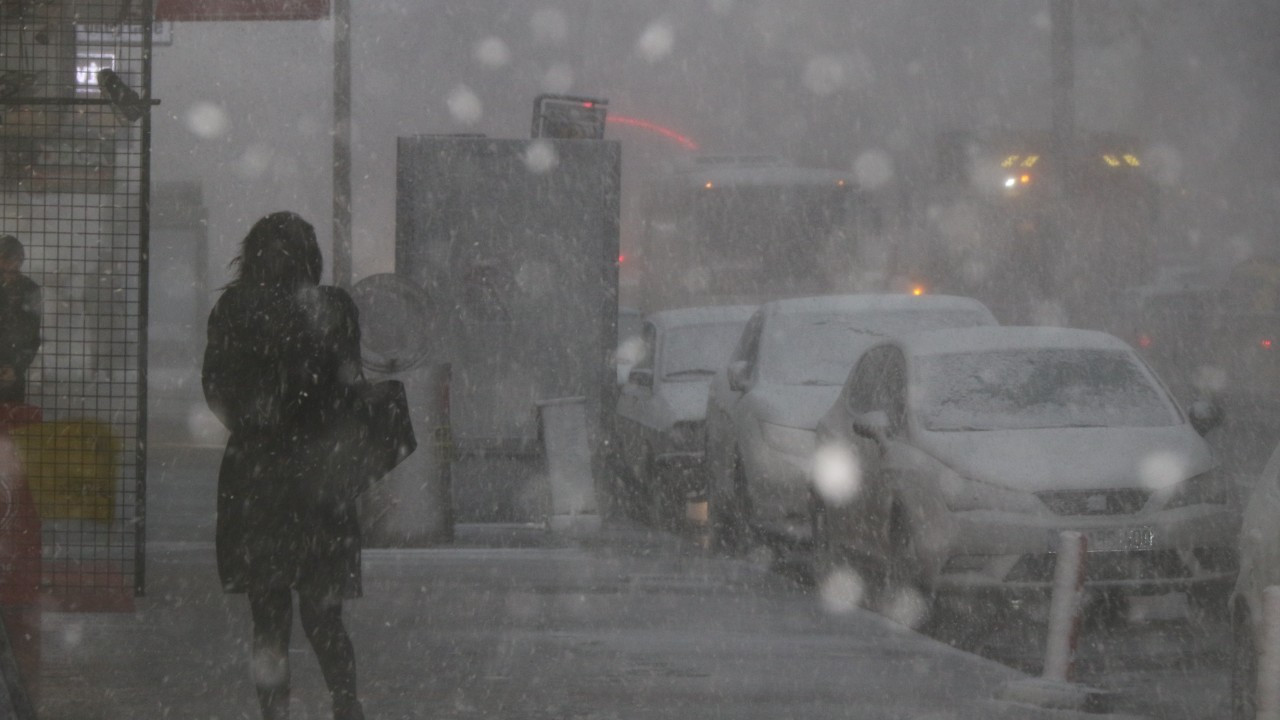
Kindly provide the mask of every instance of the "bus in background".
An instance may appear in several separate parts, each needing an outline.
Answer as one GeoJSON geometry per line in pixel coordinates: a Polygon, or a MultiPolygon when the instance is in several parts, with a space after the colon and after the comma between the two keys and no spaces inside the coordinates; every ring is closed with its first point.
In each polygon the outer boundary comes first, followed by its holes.
{"type": "Polygon", "coordinates": [[[922,193],[913,199],[910,226],[891,263],[896,271],[938,292],[972,296],[984,301],[1006,323],[1069,324],[1111,331],[1108,322],[1125,290],[1148,283],[1156,269],[1159,210],[1157,186],[1145,170],[1135,139],[1111,133],[1081,133],[1070,149],[1055,156],[1050,134],[1009,130],[944,133],[939,137],[933,176],[922,193]]]}
{"type": "Polygon", "coordinates": [[[638,204],[638,234],[632,247],[623,247],[622,283],[624,304],[635,305],[647,311],[699,305],[753,303],[790,296],[850,291],[860,281],[857,259],[861,237],[876,230],[879,221],[864,205],[851,173],[800,167],[771,156],[705,156],[652,176],[643,185],[638,204]]]}

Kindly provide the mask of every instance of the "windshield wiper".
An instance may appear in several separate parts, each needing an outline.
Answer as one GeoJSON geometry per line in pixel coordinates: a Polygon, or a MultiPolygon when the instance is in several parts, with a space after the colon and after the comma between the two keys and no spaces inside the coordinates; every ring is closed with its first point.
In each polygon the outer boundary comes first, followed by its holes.
{"type": "Polygon", "coordinates": [[[715,375],[715,371],[706,369],[688,369],[665,373],[664,375],[664,379],[671,379],[680,377],[697,376],[710,376],[715,375]]]}

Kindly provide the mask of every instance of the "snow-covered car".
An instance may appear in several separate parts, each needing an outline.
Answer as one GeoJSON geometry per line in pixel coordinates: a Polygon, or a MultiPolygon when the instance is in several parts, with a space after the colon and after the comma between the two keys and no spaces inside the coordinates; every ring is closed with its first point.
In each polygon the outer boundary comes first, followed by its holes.
{"type": "Polygon", "coordinates": [[[1232,631],[1232,720],[1251,720],[1256,717],[1256,690],[1259,649],[1265,646],[1265,632],[1262,621],[1265,588],[1280,585],[1280,499],[1280,445],[1277,445],[1252,489],[1245,505],[1238,547],[1240,568],[1229,606],[1232,631]]]}
{"type": "Polygon", "coordinates": [[[814,429],[864,349],[891,334],[947,327],[964,327],[997,324],[988,307],[971,298],[936,295],[861,294],[808,297],[771,301],[761,306],[748,323],[734,352],[713,380],[707,404],[707,433],[708,515],[714,542],[734,550],[756,537],[794,543],[808,539],[809,467],[814,445],[814,429]]]}
{"type": "Polygon", "coordinates": [[[686,308],[656,312],[646,317],[639,332],[643,350],[630,370],[617,402],[614,422],[617,441],[637,494],[644,500],[653,522],[664,525],[681,516],[690,494],[701,496],[705,491],[702,469],[704,442],[704,419],[709,383],[717,368],[724,366],[756,305],[686,308]]]}
{"type": "Polygon", "coordinates": [[[1239,522],[1230,502],[1230,489],[1203,437],[1222,417],[1209,402],[1197,402],[1185,413],[1137,353],[1120,339],[1102,332],[1061,328],[1004,326],[924,332],[892,339],[867,350],[818,427],[812,517],[818,557],[861,575],[874,601],[899,599],[904,588],[932,595],[990,593],[1001,598],[1044,598],[1051,587],[1058,539],[1063,531],[1081,531],[1087,543],[1085,579],[1090,596],[1186,591],[1193,602],[1224,602],[1236,575],[1235,537],[1239,522]]]}

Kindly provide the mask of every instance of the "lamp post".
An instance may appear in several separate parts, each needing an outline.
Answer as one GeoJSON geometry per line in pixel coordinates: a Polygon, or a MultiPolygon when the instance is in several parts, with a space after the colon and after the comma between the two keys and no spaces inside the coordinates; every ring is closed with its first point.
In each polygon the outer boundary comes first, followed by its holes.
{"type": "Polygon", "coordinates": [[[1050,51],[1051,73],[1051,120],[1055,157],[1065,158],[1073,144],[1075,131],[1074,76],[1074,28],[1075,0],[1049,0],[1051,25],[1050,51]]]}
{"type": "Polygon", "coordinates": [[[333,0],[334,35],[333,40],[333,89],[332,226],[332,280],[335,285],[349,288],[352,280],[351,224],[351,126],[350,122],[351,108],[350,0],[333,0]]]}

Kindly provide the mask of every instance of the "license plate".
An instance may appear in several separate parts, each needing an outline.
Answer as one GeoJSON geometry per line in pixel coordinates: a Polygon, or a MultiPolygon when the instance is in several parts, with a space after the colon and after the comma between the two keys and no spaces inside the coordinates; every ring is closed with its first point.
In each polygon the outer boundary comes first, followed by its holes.
{"type": "Polygon", "coordinates": [[[1151,527],[1144,526],[1094,529],[1082,531],[1087,541],[1087,552],[1120,552],[1147,551],[1152,549],[1154,540],[1154,533],[1151,527]]]}

